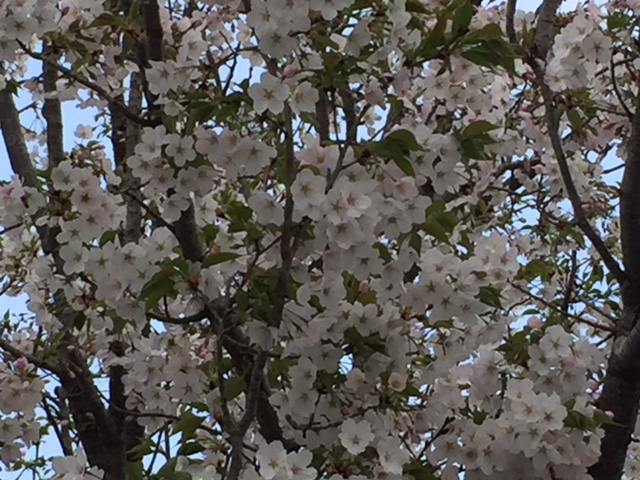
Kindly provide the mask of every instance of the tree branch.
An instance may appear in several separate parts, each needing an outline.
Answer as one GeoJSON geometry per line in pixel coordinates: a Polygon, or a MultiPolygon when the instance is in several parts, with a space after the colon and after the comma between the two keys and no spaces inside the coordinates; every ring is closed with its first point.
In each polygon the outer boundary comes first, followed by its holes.
{"type": "MultiPolygon", "coordinates": [[[[83,426],[78,429],[81,441],[91,465],[95,465],[105,470],[105,480],[125,480],[125,459],[123,443],[120,435],[100,400],[92,375],[79,351],[71,331],[75,314],[68,304],[64,292],[61,288],[53,294],[57,316],[65,328],[56,352],[60,361],[55,365],[41,362],[42,367],[56,374],[68,396],[70,410],[75,423],[83,426]]],[[[20,123],[20,118],[11,93],[6,89],[0,91],[0,128],[5,141],[10,162],[15,173],[19,175],[24,185],[33,188],[38,188],[38,180],[28,152],[20,123]]],[[[55,231],[45,226],[36,226],[43,251],[52,256],[58,272],[63,272],[64,263],[58,252],[59,247],[55,237],[55,231]]],[[[50,154],[59,155],[61,137],[55,137],[56,121],[56,113],[52,107],[49,112],[55,134],[51,137],[53,150],[50,154]]],[[[0,339],[0,347],[12,354],[22,354],[5,341],[0,339]]],[[[49,60],[39,54],[40,59],[49,60]]],[[[37,223],[34,215],[33,224],[37,223]]]]}
{"type": "Polygon", "coordinates": [[[623,302],[629,306],[640,302],[637,293],[637,289],[640,284],[640,94],[636,99],[635,110],[631,124],[631,132],[628,142],[626,161],[620,189],[620,215],[622,251],[625,270],[629,279],[630,287],[628,294],[623,291],[623,302]]]}
{"type": "Polygon", "coordinates": [[[518,44],[514,24],[514,20],[517,0],[508,0],[506,5],[505,24],[505,29],[510,42],[513,44],[518,44]]]}
{"type": "Polygon", "coordinates": [[[534,55],[543,60],[546,60],[548,52],[553,42],[556,12],[563,0],[544,0],[538,10],[539,14],[534,41],[533,50],[534,55]]]}
{"type": "Polygon", "coordinates": [[[544,70],[534,57],[529,57],[529,63],[536,75],[537,83],[540,88],[543,100],[548,133],[553,152],[557,160],[568,198],[573,208],[577,224],[593,245],[607,267],[621,286],[625,284],[626,278],[625,272],[621,268],[618,262],[612,255],[600,237],[592,227],[582,207],[582,202],[573,182],[571,174],[559,134],[559,124],[555,114],[553,95],[544,78],[544,70]]]}
{"type": "Polygon", "coordinates": [[[627,118],[633,120],[634,115],[633,114],[625,102],[618,87],[617,80],[615,74],[615,63],[612,56],[610,63],[610,70],[612,85],[615,95],[626,114],[627,118]]]}
{"type": "Polygon", "coordinates": [[[533,300],[538,302],[557,313],[564,315],[566,318],[570,318],[580,323],[590,326],[595,329],[610,332],[614,331],[613,327],[601,324],[570,313],[564,309],[564,305],[558,307],[547,301],[543,298],[534,294],[529,290],[525,289],[514,283],[510,285],[523,293],[527,295],[533,300]]]}
{"type": "Polygon", "coordinates": [[[65,78],[70,79],[82,85],[96,93],[110,105],[122,112],[128,119],[137,123],[143,126],[148,126],[153,127],[157,126],[162,122],[158,119],[141,117],[131,112],[127,106],[114,97],[106,90],[100,86],[86,79],[69,69],[50,60],[42,55],[32,51],[25,45],[21,45],[27,54],[33,58],[51,64],[52,68],[58,70],[65,78]]]}
{"type": "Polygon", "coordinates": [[[293,256],[292,234],[293,222],[293,210],[294,206],[291,191],[291,186],[295,178],[295,158],[293,141],[292,120],[291,108],[285,104],[284,113],[285,143],[285,168],[284,177],[285,195],[284,216],[280,244],[280,249],[281,265],[276,287],[273,311],[274,316],[273,320],[275,325],[280,325],[284,306],[286,302],[287,288],[293,256]]]}
{"type": "Polygon", "coordinates": [[[28,361],[37,367],[48,371],[57,375],[61,374],[61,369],[43,359],[22,351],[12,345],[9,341],[0,338],[0,348],[8,353],[15,359],[23,357],[28,361]]]}
{"type": "Polygon", "coordinates": [[[68,421],[68,419],[60,418],[55,417],[47,399],[47,395],[45,395],[41,403],[43,409],[49,423],[52,427],[57,438],[63,453],[65,456],[69,456],[73,455],[73,451],[71,439],[68,430],[63,432],[60,426],[64,421],[68,421]]]}
{"type": "Polygon", "coordinates": [[[158,313],[154,312],[146,312],[147,319],[159,321],[165,323],[179,325],[187,325],[192,323],[196,323],[201,321],[207,319],[207,312],[204,310],[193,315],[178,318],[174,318],[169,316],[164,316],[158,313]]]}
{"type": "Polygon", "coordinates": [[[58,62],[54,59],[49,58],[54,55],[54,46],[49,42],[45,42],[43,49],[43,58],[48,59],[43,64],[43,83],[45,98],[42,109],[42,113],[46,123],[46,133],[47,149],[49,161],[49,166],[58,166],[65,158],[65,154],[63,144],[63,124],[60,100],[56,97],[57,87],[58,73],[54,66],[58,62]]]}

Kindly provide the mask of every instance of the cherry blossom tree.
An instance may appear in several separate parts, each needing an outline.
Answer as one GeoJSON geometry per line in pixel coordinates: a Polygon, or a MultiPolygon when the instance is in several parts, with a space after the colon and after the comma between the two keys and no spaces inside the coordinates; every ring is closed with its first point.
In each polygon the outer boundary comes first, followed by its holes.
{"type": "Polygon", "coordinates": [[[2,294],[27,297],[28,314],[6,313],[0,329],[0,459],[5,470],[29,470],[34,477],[63,480],[316,479],[631,479],[640,477],[640,443],[636,438],[640,385],[640,2],[627,0],[582,4],[566,14],[559,11],[560,0],[544,0],[535,14],[519,10],[515,0],[497,4],[470,0],[64,0],[0,0],[0,128],[13,176],[0,186],[0,264],[2,294]],[[81,125],[62,115],[69,104],[84,116],[81,125]]]}

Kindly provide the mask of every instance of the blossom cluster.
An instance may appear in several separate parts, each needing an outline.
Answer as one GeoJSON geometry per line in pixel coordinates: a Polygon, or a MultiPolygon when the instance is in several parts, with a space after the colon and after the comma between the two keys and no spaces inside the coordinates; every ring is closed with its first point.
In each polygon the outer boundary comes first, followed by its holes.
{"type": "MultiPolygon", "coordinates": [[[[161,452],[161,436],[181,444],[162,469],[204,479],[234,471],[241,479],[344,480],[419,478],[466,479],[588,479],[588,467],[597,462],[607,414],[595,408],[609,346],[603,334],[617,294],[566,207],[567,186],[552,144],[539,90],[529,87],[535,75],[501,30],[505,7],[431,1],[272,0],[147,3],[142,13],[97,2],[41,2],[0,0],[0,61],[13,65],[1,73],[12,86],[24,73],[25,57],[42,58],[34,49],[41,42],[53,47],[57,82],[28,79],[22,84],[50,125],[42,132],[27,132],[21,140],[32,176],[19,169],[0,188],[0,272],[10,294],[25,294],[34,328],[0,327],[1,348],[8,361],[0,366],[0,460],[15,467],[51,420],[37,410],[47,392],[42,375],[57,374],[61,383],[85,374],[102,402],[98,384],[109,377],[125,406],[105,401],[105,412],[136,420],[146,437],[137,444],[161,452]],[[111,119],[105,124],[75,126],[76,146],[57,159],[50,110],[54,102],[104,110],[111,119]]],[[[601,28],[607,10],[588,3],[563,22],[545,65],[545,82],[564,103],[580,102],[581,108],[559,112],[560,131],[571,130],[564,143],[573,186],[597,230],[617,234],[606,208],[618,200],[601,163],[610,145],[630,127],[606,108],[614,99],[609,83],[596,73],[611,61],[610,47],[629,41],[601,28]]],[[[99,479],[110,465],[88,465],[82,435],[76,435],[73,454],[50,459],[59,480],[99,479]]],[[[516,40],[526,42],[534,16],[520,11],[514,21],[516,40]]],[[[638,449],[630,449],[627,472],[637,471],[638,449]]],[[[78,404],[59,400],[59,411],[78,404]]]]}

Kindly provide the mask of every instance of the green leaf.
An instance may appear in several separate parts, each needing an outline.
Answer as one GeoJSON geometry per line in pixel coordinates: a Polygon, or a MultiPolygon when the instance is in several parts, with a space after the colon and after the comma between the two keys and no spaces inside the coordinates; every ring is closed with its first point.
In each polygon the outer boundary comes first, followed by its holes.
{"type": "Polygon", "coordinates": [[[103,12],[92,21],[88,28],[96,28],[108,26],[112,26],[116,24],[116,17],[110,12],[103,12]]]}
{"type": "Polygon", "coordinates": [[[187,456],[202,452],[206,449],[202,444],[196,441],[188,441],[190,442],[183,443],[180,447],[178,451],[178,455],[187,456]]]}
{"type": "Polygon", "coordinates": [[[484,41],[491,40],[504,40],[505,36],[500,26],[494,23],[486,25],[480,29],[469,32],[460,42],[461,45],[472,45],[480,43],[484,41]]]}
{"type": "Polygon", "coordinates": [[[394,161],[399,168],[407,175],[414,177],[416,173],[408,159],[410,153],[421,149],[413,134],[407,130],[397,130],[388,134],[381,140],[377,142],[370,142],[369,147],[370,151],[379,156],[388,158],[394,161]]]}
{"type": "Polygon", "coordinates": [[[125,474],[127,480],[143,480],[144,476],[144,467],[142,461],[136,461],[134,462],[127,462],[125,465],[125,474]]]}
{"type": "Polygon", "coordinates": [[[114,241],[116,237],[116,232],[112,230],[104,233],[101,237],[99,242],[99,246],[102,247],[108,243],[114,241]]]}
{"type": "Polygon", "coordinates": [[[606,17],[607,26],[608,30],[618,30],[627,29],[631,21],[631,17],[622,13],[618,12],[614,12],[606,17]]]}
{"type": "Polygon", "coordinates": [[[173,474],[175,473],[175,469],[177,464],[177,457],[173,457],[168,460],[159,470],[157,474],[157,479],[163,479],[168,480],[173,479],[173,474]]]}
{"type": "Polygon", "coordinates": [[[569,428],[573,428],[585,431],[594,431],[597,427],[596,423],[593,418],[587,416],[582,413],[575,410],[569,410],[567,416],[564,420],[564,425],[569,428]]]}
{"type": "Polygon", "coordinates": [[[377,301],[377,295],[375,291],[371,290],[370,291],[363,293],[359,294],[358,301],[363,305],[375,304],[377,301]]]}
{"type": "Polygon", "coordinates": [[[141,458],[153,452],[156,445],[150,437],[145,437],[142,442],[127,452],[136,458],[141,458]]]}
{"type": "Polygon", "coordinates": [[[189,405],[196,410],[202,412],[207,412],[207,414],[210,410],[209,406],[206,403],[202,402],[193,402],[189,404],[189,405]]]}
{"type": "Polygon", "coordinates": [[[436,480],[439,478],[433,473],[434,469],[429,463],[425,461],[424,463],[417,459],[413,459],[408,463],[404,465],[403,469],[403,473],[412,477],[416,480],[436,480]]]}
{"type": "Polygon", "coordinates": [[[476,425],[480,425],[484,422],[488,415],[488,414],[489,413],[479,409],[474,409],[472,413],[472,416],[473,420],[476,425]]]}
{"type": "Polygon", "coordinates": [[[380,242],[376,242],[373,246],[379,251],[380,257],[383,261],[385,264],[391,261],[392,257],[388,248],[388,247],[380,242]]]}
{"type": "Polygon", "coordinates": [[[444,243],[449,243],[449,239],[453,230],[460,221],[454,212],[448,212],[443,210],[445,204],[441,203],[436,204],[434,203],[428,210],[427,220],[420,226],[421,230],[444,243]]]}
{"type": "Polygon", "coordinates": [[[496,308],[502,308],[501,301],[501,292],[496,287],[490,286],[481,286],[477,297],[480,301],[486,305],[496,308]]]}
{"type": "Polygon", "coordinates": [[[597,426],[606,425],[616,425],[623,426],[616,422],[611,418],[603,411],[597,408],[594,412],[593,419],[597,426]]]}
{"type": "Polygon", "coordinates": [[[523,280],[531,281],[539,277],[544,280],[548,279],[549,275],[553,270],[553,265],[545,259],[533,259],[525,265],[520,267],[518,274],[518,278],[525,279],[523,280]]]}
{"type": "Polygon", "coordinates": [[[407,59],[415,63],[419,63],[431,60],[438,54],[439,48],[443,46],[445,42],[445,34],[449,17],[448,12],[439,13],[436,24],[428,35],[415,50],[407,52],[407,59]]]}
{"type": "Polygon", "coordinates": [[[460,5],[455,11],[452,22],[452,34],[455,36],[468,29],[472,19],[474,11],[470,1],[468,0],[463,0],[460,5]]]}
{"type": "Polygon", "coordinates": [[[407,0],[405,6],[406,11],[409,12],[425,14],[429,14],[430,12],[429,11],[423,3],[419,0],[407,0]]]}
{"type": "Polygon", "coordinates": [[[180,417],[180,419],[175,422],[172,427],[172,434],[182,433],[182,441],[183,443],[188,439],[193,437],[195,432],[200,425],[204,422],[205,418],[196,416],[191,411],[185,411],[180,417]]]}
{"type": "Polygon", "coordinates": [[[406,396],[411,397],[413,397],[422,398],[423,394],[415,385],[410,384],[409,383],[401,393],[406,396]]]}
{"type": "Polygon", "coordinates": [[[233,377],[224,382],[225,390],[224,395],[227,401],[229,401],[235,398],[245,391],[247,385],[245,381],[242,377],[233,377]]]}
{"type": "Polygon", "coordinates": [[[419,254],[421,251],[422,241],[422,237],[417,233],[419,232],[413,232],[410,237],[409,241],[409,245],[419,254]]]}
{"type": "Polygon", "coordinates": [[[207,242],[212,242],[215,238],[220,230],[220,229],[217,225],[207,224],[209,225],[205,225],[202,229],[202,233],[204,238],[207,242]]]}
{"type": "Polygon", "coordinates": [[[459,54],[464,58],[478,65],[486,67],[495,71],[497,67],[501,67],[511,73],[515,71],[514,61],[515,55],[512,48],[508,45],[504,39],[497,40],[489,39],[484,39],[469,48],[466,48],[459,54]]]}
{"type": "Polygon", "coordinates": [[[491,160],[491,158],[485,150],[485,146],[495,143],[495,140],[487,134],[461,140],[459,144],[459,149],[463,156],[470,159],[483,160],[491,160]]]}
{"type": "Polygon", "coordinates": [[[402,172],[411,177],[415,177],[415,172],[411,164],[407,158],[403,157],[391,157],[395,164],[399,167],[402,172]]]}
{"type": "Polygon", "coordinates": [[[483,66],[494,70],[497,65],[495,56],[493,52],[489,50],[486,46],[482,45],[478,45],[470,49],[463,51],[460,55],[464,58],[477,65],[483,66]]]}
{"type": "Polygon", "coordinates": [[[219,253],[214,253],[208,256],[203,260],[202,264],[202,268],[205,268],[222,263],[233,260],[241,256],[240,254],[232,252],[217,252],[219,253]]]}
{"type": "Polygon", "coordinates": [[[581,138],[584,134],[584,121],[578,110],[574,108],[567,109],[567,117],[570,123],[574,130],[581,138]]]}
{"type": "Polygon", "coordinates": [[[439,15],[436,24],[432,30],[429,35],[425,40],[426,47],[435,48],[440,46],[444,44],[444,38],[449,17],[446,13],[444,13],[439,15]]]}
{"type": "Polygon", "coordinates": [[[253,214],[253,210],[249,207],[246,206],[239,203],[235,203],[228,206],[225,210],[225,215],[229,220],[231,222],[245,222],[251,219],[253,214]]]}
{"type": "Polygon", "coordinates": [[[460,138],[470,138],[482,135],[499,128],[499,126],[484,120],[480,120],[470,124],[466,127],[460,132],[460,138]]]}
{"type": "Polygon", "coordinates": [[[399,129],[401,130],[395,130],[391,132],[385,136],[384,142],[390,142],[394,144],[403,145],[408,149],[412,151],[419,150],[421,147],[417,142],[413,133],[407,130],[399,129]]]}
{"type": "Polygon", "coordinates": [[[175,284],[175,277],[177,273],[173,266],[165,266],[150,279],[143,287],[140,293],[140,297],[146,301],[148,306],[155,306],[160,299],[173,293],[175,284]]]}
{"type": "Polygon", "coordinates": [[[212,100],[208,102],[200,102],[190,109],[186,127],[186,132],[192,132],[195,126],[205,123],[213,118],[218,110],[218,104],[212,100]]]}
{"type": "Polygon", "coordinates": [[[421,225],[421,229],[427,234],[440,241],[444,243],[449,243],[449,235],[446,229],[441,225],[435,221],[430,219],[421,225]]]}
{"type": "Polygon", "coordinates": [[[328,36],[320,33],[316,30],[312,30],[311,37],[312,42],[321,46],[326,47],[335,51],[339,51],[339,45],[328,36]]]}

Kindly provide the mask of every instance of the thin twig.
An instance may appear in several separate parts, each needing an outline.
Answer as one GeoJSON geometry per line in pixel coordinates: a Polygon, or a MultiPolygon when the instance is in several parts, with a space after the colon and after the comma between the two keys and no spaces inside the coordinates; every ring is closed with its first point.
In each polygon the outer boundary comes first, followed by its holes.
{"type": "Polygon", "coordinates": [[[19,223],[8,227],[3,228],[5,229],[0,230],[0,235],[2,235],[11,231],[24,225],[23,223],[19,223]]]}
{"type": "Polygon", "coordinates": [[[173,234],[175,230],[173,225],[165,220],[159,213],[155,211],[134,193],[128,189],[120,192],[128,196],[144,209],[159,225],[168,228],[173,234]]]}
{"type": "Polygon", "coordinates": [[[42,400],[41,405],[49,423],[52,427],[61,447],[62,451],[65,456],[69,456],[73,455],[72,443],[70,438],[67,434],[66,437],[61,430],[59,425],[62,423],[63,419],[57,418],[54,415],[52,409],[47,400],[50,396],[46,393],[42,400]]]}
{"type": "MultiPolygon", "coordinates": [[[[142,418],[163,418],[168,420],[177,421],[183,420],[180,416],[171,414],[167,414],[162,412],[142,412],[131,410],[126,409],[112,405],[110,407],[118,411],[130,416],[142,418]]],[[[196,427],[214,436],[219,436],[223,433],[219,430],[209,426],[200,424],[196,427]]]]}
{"type": "Polygon", "coordinates": [[[608,314],[601,308],[595,305],[583,296],[579,294],[576,294],[578,300],[585,304],[587,310],[590,309],[594,311],[605,318],[613,324],[616,324],[616,319],[609,314],[608,314]]]}
{"type": "Polygon", "coordinates": [[[260,351],[256,357],[251,374],[249,384],[247,387],[245,411],[243,417],[230,433],[232,446],[232,456],[231,463],[227,472],[227,480],[238,480],[243,464],[243,439],[248,429],[255,418],[262,381],[264,367],[266,362],[267,356],[265,351],[260,351]]]}
{"type": "Polygon", "coordinates": [[[615,95],[626,114],[629,119],[633,119],[633,114],[622,98],[621,92],[619,90],[615,74],[615,65],[613,61],[613,55],[610,61],[610,69],[611,75],[612,85],[615,95]]]}
{"type": "Polygon", "coordinates": [[[183,317],[177,318],[162,315],[156,312],[151,311],[146,313],[146,317],[151,320],[159,321],[165,323],[179,325],[185,325],[199,322],[207,318],[207,312],[203,310],[195,314],[183,317]]]}
{"type": "Polygon", "coordinates": [[[564,294],[561,306],[561,310],[567,315],[570,314],[568,310],[573,292],[578,268],[577,255],[576,249],[571,252],[571,268],[568,276],[564,294]]]}
{"type": "Polygon", "coordinates": [[[574,320],[597,329],[609,332],[613,332],[614,328],[609,326],[600,324],[594,321],[588,320],[568,312],[564,312],[561,308],[557,307],[543,298],[534,294],[527,290],[521,287],[515,283],[511,283],[511,286],[515,288],[521,292],[527,295],[532,299],[540,303],[556,312],[574,320]]]}

